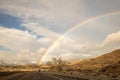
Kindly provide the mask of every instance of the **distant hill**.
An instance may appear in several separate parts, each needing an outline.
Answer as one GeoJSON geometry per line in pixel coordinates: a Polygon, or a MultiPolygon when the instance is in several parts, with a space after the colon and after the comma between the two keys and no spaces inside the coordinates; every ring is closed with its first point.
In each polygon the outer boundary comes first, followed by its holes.
{"type": "Polygon", "coordinates": [[[0,71],[35,71],[40,69],[41,65],[37,64],[32,64],[28,65],[4,65],[0,66],[0,71]]]}

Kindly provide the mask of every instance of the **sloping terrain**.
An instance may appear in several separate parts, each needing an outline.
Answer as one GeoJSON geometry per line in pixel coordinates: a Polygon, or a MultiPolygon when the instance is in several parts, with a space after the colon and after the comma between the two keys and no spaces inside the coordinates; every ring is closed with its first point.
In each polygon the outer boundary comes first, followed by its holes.
{"type": "Polygon", "coordinates": [[[85,76],[93,76],[105,78],[120,78],[120,49],[116,49],[118,50],[115,50],[111,52],[105,54],[95,58],[90,59],[86,59],[78,62],[73,65],[71,65],[70,69],[71,71],[74,70],[72,71],[77,72],[81,75],[82,74],[85,76]]]}
{"type": "Polygon", "coordinates": [[[107,66],[117,63],[120,61],[120,49],[118,49],[109,53],[107,53],[101,56],[91,59],[89,59],[83,60],[73,65],[76,66],[77,66],[82,69],[92,69],[92,70],[101,68],[107,66]]]}

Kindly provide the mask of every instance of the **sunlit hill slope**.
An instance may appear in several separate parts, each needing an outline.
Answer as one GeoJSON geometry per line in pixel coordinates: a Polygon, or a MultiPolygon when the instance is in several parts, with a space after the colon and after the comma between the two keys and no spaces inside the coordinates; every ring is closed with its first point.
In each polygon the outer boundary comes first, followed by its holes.
{"type": "Polygon", "coordinates": [[[110,66],[108,65],[116,64],[120,62],[120,49],[117,49],[117,50],[110,52],[98,57],[91,59],[89,59],[83,60],[75,64],[74,65],[74,66],[78,66],[83,69],[97,69],[101,68],[105,66],[110,66]]]}

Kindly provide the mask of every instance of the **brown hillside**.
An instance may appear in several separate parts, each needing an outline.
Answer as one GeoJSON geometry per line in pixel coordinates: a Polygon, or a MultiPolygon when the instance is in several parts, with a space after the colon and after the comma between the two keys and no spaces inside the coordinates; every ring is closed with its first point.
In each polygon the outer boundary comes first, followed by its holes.
{"type": "Polygon", "coordinates": [[[99,71],[103,72],[101,71],[108,73],[119,73],[120,75],[120,62],[118,62],[118,63],[107,66],[106,66],[100,69],[102,70],[99,71]]]}
{"type": "Polygon", "coordinates": [[[79,66],[80,69],[93,69],[91,70],[95,69],[99,69],[105,66],[111,65],[119,62],[120,60],[120,49],[118,49],[109,53],[107,53],[103,55],[96,58],[83,60],[75,64],[74,66],[79,66]]]}

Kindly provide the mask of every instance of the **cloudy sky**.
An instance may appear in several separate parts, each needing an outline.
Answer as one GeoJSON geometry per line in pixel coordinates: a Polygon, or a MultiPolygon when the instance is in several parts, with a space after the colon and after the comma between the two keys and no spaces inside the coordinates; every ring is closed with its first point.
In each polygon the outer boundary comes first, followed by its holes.
{"type": "Polygon", "coordinates": [[[18,64],[37,63],[41,61],[44,62],[55,56],[60,56],[64,59],[66,60],[77,59],[82,59],[94,57],[101,55],[106,52],[108,52],[120,48],[120,0],[11,0],[0,0],[0,64],[5,63],[14,64],[18,64]]]}

